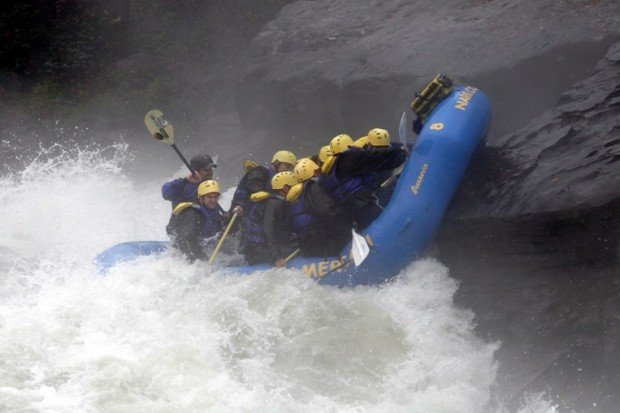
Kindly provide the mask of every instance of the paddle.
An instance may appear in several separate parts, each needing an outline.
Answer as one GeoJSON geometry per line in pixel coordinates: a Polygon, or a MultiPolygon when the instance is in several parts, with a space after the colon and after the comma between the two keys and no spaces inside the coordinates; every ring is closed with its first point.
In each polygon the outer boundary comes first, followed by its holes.
{"type": "MultiPolygon", "coordinates": [[[[399,127],[399,139],[404,148],[407,148],[407,116],[406,112],[403,112],[400,122],[399,127]]],[[[394,170],[388,179],[381,184],[381,189],[391,184],[394,180],[398,178],[402,172],[405,164],[404,164],[394,170]]]]}
{"type": "Polygon", "coordinates": [[[195,172],[188,162],[174,143],[174,132],[173,125],[169,123],[164,114],[159,110],[155,109],[150,111],[145,115],[144,122],[151,136],[158,141],[165,143],[171,146],[175,151],[193,175],[195,172]]]}
{"type": "Polygon", "coordinates": [[[220,239],[217,244],[215,249],[208,262],[208,264],[212,264],[213,263],[218,252],[224,240],[228,234],[237,217],[237,213],[234,213],[230,221],[220,239]]]}
{"type": "Polygon", "coordinates": [[[298,254],[301,250],[298,248],[290,254],[284,259],[285,263],[287,263],[298,254]]]}
{"type": "Polygon", "coordinates": [[[322,277],[324,277],[345,266],[349,265],[353,261],[356,267],[362,264],[370,252],[370,247],[368,243],[364,237],[356,233],[354,229],[352,229],[352,243],[350,255],[352,259],[341,261],[337,266],[333,268],[329,271],[322,277]]]}
{"type": "Polygon", "coordinates": [[[352,242],[351,253],[355,266],[360,266],[369,254],[370,248],[365,238],[362,236],[356,233],[354,229],[352,229],[352,242]]]}
{"type": "Polygon", "coordinates": [[[399,139],[404,148],[407,148],[407,113],[403,112],[400,122],[399,127],[399,139]]]}

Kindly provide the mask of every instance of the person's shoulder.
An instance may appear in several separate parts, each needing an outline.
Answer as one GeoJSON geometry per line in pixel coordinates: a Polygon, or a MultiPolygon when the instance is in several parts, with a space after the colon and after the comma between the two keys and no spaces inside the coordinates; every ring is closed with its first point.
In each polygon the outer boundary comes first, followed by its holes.
{"type": "Polygon", "coordinates": [[[341,153],[337,155],[336,154],[336,159],[343,159],[345,158],[358,156],[358,155],[363,153],[366,149],[355,147],[349,147],[348,149],[341,153]]]}
{"type": "Polygon", "coordinates": [[[248,170],[248,174],[261,174],[261,175],[269,173],[268,172],[268,167],[267,167],[263,165],[258,165],[248,170]]]}
{"type": "Polygon", "coordinates": [[[184,178],[175,178],[175,179],[168,181],[163,184],[164,186],[173,185],[177,185],[183,183],[187,183],[188,181],[184,178]]]}
{"type": "Polygon", "coordinates": [[[245,173],[244,177],[247,181],[247,179],[253,180],[256,179],[260,179],[262,180],[267,178],[268,174],[267,168],[263,166],[259,165],[249,170],[245,173]]]}
{"type": "Polygon", "coordinates": [[[189,209],[188,207],[187,210],[193,211],[195,213],[200,214],[206,210],[207,210],[206,208],[201,205],[193,203],[192,203],[189,209]]]}
{"type": "Polygon", "coordinates": [[[336,168],[337,168],[344,163],[348,163],[355,162],[368,156],[369,149],[360,148],[356,147],[351,147],[339,155],[338,156],[335,163],[336,168]]]}
{"type": "Polygon", "coordinates": [[[195,220],[200,220],[204,219],[204,214],[202,210],[203,207],[200,205],[191,203],[193,204],[189,205],[176,213],[180,219],[184,221],[195,220]]]}
{"type": "Polygon", "coordinates": [[[384,153],[391,152],[399,149],[393,146],[383,146],[381,147],[373,147],[368,149],[369,153],[384,153]]]}

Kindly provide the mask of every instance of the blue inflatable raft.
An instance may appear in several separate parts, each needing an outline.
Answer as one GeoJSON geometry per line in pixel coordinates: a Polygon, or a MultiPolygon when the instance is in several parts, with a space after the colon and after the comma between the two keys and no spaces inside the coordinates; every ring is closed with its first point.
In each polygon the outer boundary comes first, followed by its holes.
{"type": "MultiPolygon", "coordinates": [[[[398,274],[405,266],[419,257],[436,233],[446,210],[462,179],[474,151],[486,133],[491,120],[491,108],[487,97],[478,89],[468,86],[455,88],[429,115],[407,161],[389,202],[380,216],[362,234],[370,246],[370,252],[361,265],[355,266],[350,257],[351,244],[344,247],[340,257],[325,258],[309,257],[297,257],[288,262],[288,267],[298,269],[322,284],[348,286],[381,284],[398,274]]],[[[168,248],[168,243],[163,241],[138,241],[119,244],[100,253],[95,260],[100,269],[104,272],[119,262],[132,260],[138,257],[162,252],[168,248]]],[[[272,267],[268,265],[234,267],[234,272],[246,274],[272,267]]]]}

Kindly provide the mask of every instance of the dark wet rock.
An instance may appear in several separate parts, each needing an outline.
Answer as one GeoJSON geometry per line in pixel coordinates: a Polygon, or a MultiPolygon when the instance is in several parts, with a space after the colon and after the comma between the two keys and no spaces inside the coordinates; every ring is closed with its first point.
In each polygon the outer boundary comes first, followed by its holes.
{"type": "Polygon", "coordinates": [[[620,198],[620,43],[616,43],[596,66],[592,75],[563,94],[556,107],[545,112],[514,133],[496,139],[481,157],[479,163],[473,162],[471,176],[475,178],[466,182],[450,217],[460,219],[482,217],[508,218],[523,215],[561,211],[573,211],[605,205],[620,198]]]}

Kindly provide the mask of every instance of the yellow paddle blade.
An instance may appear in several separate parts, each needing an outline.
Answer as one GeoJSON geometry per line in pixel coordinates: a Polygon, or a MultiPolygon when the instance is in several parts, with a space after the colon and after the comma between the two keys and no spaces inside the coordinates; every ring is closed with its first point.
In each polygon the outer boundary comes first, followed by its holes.
{"type": "Polygon", "coordinates": [[[151,136],[158,140],[170,145],[174,145],[174,130],[172,125],[167,120],[164,114],[159,110],[155,109],[150,111],[145,115],[144,122],[151,136]]]}

